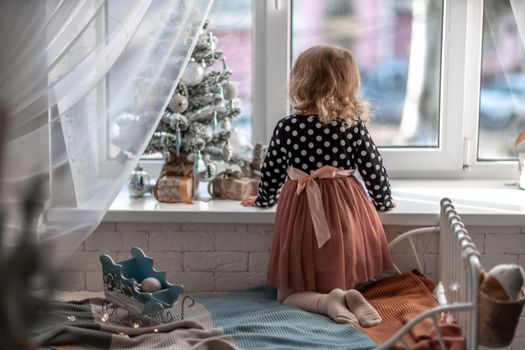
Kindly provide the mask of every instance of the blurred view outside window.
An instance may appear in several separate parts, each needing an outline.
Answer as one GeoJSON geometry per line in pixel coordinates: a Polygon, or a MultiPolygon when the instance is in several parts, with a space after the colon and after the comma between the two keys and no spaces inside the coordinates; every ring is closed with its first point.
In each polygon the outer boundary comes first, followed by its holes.
{"type": "Polygon", "coordinates": [[[525,129],[525,51],[521,42],[517,26],[509,0],[484,1],[483,37],[481,79],[479,115],[479,135],[478,160],[503,160],[516,159],[517,155],[513,149],[513,142],[520,130],[525,129]]]}
{"type": "Polygon", "coordinates": [[[442,21],[442,0],[295,0],[292,4],[292,55],[293,60],[304,50],[313,45],[324,43],[334,44],[349,49],[357,60],[362,76],[362,96],[373,104],[374,116],[368,124],[376,143],[384,147],[439,147],[439,87],[442,21]]]}
{"type": "MultiPolygon", "coordinates": [[[[242,102],[242,114],[233,119],[233,127],[241,131],[248,141],[252,140],[252,48],[252,9],[251,0],[215,0],[212,7],[210,15],[210,30],[218,39],[216,46],[222,51],[227,62],[229,68],[232,72],[231,80],[238,82],[238,96],[242,102]]],[[[221,70],[222,66],[208,68],[213,69],[221,70]]],[[[223,64],[217,61],[216,65],[223,64]]]]}

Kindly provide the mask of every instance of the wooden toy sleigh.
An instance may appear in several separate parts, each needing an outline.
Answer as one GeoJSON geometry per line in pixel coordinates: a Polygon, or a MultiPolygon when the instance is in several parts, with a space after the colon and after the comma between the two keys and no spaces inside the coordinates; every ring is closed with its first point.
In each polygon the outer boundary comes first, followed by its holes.
{"type": "MultiPolygon", "coordinates": [[[[104,254],[99,257],[102,265],[102,271],[105,297],[108,302],[127,310],[129,313],[139,315],[152,315],[161,313],[165,310],[171,308],[184,291],[183,285],[179,284],[172,284],[166,280],[166,274],[153,268],[153,259],[145,255],[142,249],[135,247],[131,249],[132,259],[116,262],[108,255],[104,254]],[[160,282],[160,290],[153,292],[141,291],[140,282],[152,277],[160,282]]],[[[183,309],[181,315],[183,318],[183,309]]]]}

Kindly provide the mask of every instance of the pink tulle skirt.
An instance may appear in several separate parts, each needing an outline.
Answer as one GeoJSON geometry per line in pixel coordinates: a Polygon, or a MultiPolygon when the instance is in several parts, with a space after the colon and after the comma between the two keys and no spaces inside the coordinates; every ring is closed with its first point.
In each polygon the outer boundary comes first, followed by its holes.
{"type": "Polygon", "coordinates": [[[315,179],[319,186],[331,237],[321,248],[318,247],[306,193],[296,194],[298,182],[289,180],[284,184],[278,203],[271,255],[268,272],[268,283],[279,289],[291,289],[297,291],[314,291],[327,293],[335,288],[348,289],[352,288],[358,283],[367,281],[393,267],[391,258],[382,224],[376,211],[358,180],[353,176],[330,179],[315,179]]]}

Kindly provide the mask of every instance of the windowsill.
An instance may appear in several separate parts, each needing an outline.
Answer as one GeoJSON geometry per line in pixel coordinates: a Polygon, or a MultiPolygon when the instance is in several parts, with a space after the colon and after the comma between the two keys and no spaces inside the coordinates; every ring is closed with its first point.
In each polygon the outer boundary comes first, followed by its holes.
{"type": "MultiPolygon", "coordinates": [[[[439,200],[444,197],[450,198],[465,223],[469,225],[512,226],[525,226],[525,192],[514,186],[505,185],[504,181],[496,180],[392,180],[393,196],[398,206],[391,211],[379,214],[384,225],[434,225],[439,223],[439,200]]],[[[175,222],[186,223],[190,222],[209,223],[273,223],[275,218],[275,208],[263,209],[241,206],[238,201],[228,200],[210,200],[196,201],[192,204],[171,204],[159,203],[150,195],[140,198],[130,198],[126,187],[114,201],[104,219],[107,222],[175,222]]]]}

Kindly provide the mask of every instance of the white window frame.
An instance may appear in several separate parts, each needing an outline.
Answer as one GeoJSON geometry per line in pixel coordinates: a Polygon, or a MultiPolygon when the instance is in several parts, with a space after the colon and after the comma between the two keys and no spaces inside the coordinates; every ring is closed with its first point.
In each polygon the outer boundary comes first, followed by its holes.
{"type": "Polygon", "coordinates": [[[256,1],[252,0],[252,6],[254,22],[253,37],[253,45],[254,51],[252,56],[254,60],[252,64],[253,70],[253,94],[254,98],[253,105],[253,142],[268,143],[274,128],[279,120],[289,113],[287,95],[290,55],[290,32],[291,18],[290,14],[291,4],[289,0],[256,1]]]}
{"type": "MultiPolygon", "coordinates": [[[[518,161],[477,161],[481,57],[483,14],[483,0],[444,0],[441,63],[439,148],[380,148],[387,168],[392,178],[518,178],[518,161]]],[[[274,0],[272,1],[256,1],[253,7],[255,23],[254,36],[254,91],[253,112],[254,141],[267,143],[278,120],[290,112],[287,100],[287,88],[290,57],[291,0],[274,0]]]]}
{"type": "Polygon", "coordinates": [[[519,174],[518,165],[517,161],[479,161],[477,158],[478,154],[479,142],[478,132],[479,126],[479,114],[481,78],[483,26],[483,16],[484,0],[478,0],[476,1],[470,1],[467,15],[468,31],[467,35],[468,40],[465,46],[465,53],[467,65],[465,78],[466,82],[466,90],[464,116],[464,139],[471,140],[471,145],[467,160],[471,170],[467,173],[470,177],[499,178],[505,177],[518,178],[519,174]],[[472,115],[476,117],[467,117],[472,115]]]}

